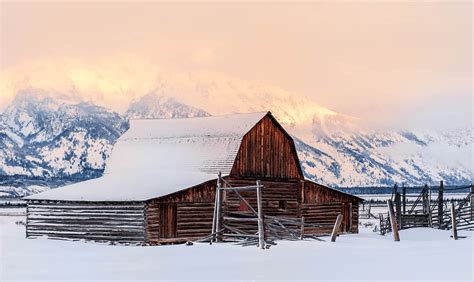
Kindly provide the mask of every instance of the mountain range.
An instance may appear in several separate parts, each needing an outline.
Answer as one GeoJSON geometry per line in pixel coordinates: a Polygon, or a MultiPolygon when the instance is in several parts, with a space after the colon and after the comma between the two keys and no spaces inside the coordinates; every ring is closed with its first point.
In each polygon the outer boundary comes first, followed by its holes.
{"type": "Polygon", "coordinates": [[[452,185],[472,183],[472,146],[474,139],[472,127],[438,132],[419,132],[393,129],[375,130],[362,126],[358,119],[334,112],[300,96],[293,96],[285,92],[269,90],[251,86],[245,95],[241,95],[245,89],[229,91],[225,99],[215,93],[223,90],[217,83],[208,87],[200,86],[197,97],[190,95],[168,95],[165,88],[157,89],[131,102],[127,110],[121,113],[63,94],[36,88],[26,88],[19,91],[12,102],[0,114],[0,183],[7,184],[18,192],[18,186],[26,186],[24,179],[35,179],[53,187],[72,182],[80,181],[101,176],[115,141],[128,129],[128,120],[138,118],[177,118],[206,116],[226,113],[270,110],[294,137],[298,153],[304,172],[309,179],[329,185],[343,187],[378,186],[398,184],[415,185],[436,183],[441,179],[452,185]],[[196,105],[192,104],[193,99],[197,100],[196,105]]]}

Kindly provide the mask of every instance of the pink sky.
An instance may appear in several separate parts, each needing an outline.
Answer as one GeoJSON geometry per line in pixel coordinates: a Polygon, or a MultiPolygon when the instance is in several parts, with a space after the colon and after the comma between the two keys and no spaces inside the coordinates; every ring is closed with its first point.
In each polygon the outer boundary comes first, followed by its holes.
{"type": "Polygon", "coordinates": [[[97,60],[133,56],[161,67],[190,71],[209,71],[247,80],[256,80],[307,96],[319,103],[336,111],[370,120],[381,120],[390,124],[436,125],[443,122],[448,126],[472,124],[472,2],[466,1],[426,2],[422,1],[374,2],[258,3],[117,3],[105,2],[59,3],[12,3],[1,1],[0,68],[4,72],[15,70],[21,75],[28,75],[27,68],[17,68],[38,60],[46,64],[65,59],[81,60],[85,67],[93,67],[97,60]]]}

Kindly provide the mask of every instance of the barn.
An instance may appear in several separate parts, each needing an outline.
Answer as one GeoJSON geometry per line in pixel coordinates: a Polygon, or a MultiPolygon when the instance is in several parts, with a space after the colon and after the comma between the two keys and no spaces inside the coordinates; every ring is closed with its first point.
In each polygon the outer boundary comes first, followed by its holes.
{"type": "MultiPolygon", "coordinates": [[[[99,178],[51,190],[27,197],[27,213],[26,238],[44,237],[60,239],[81,239],[97,241],[111,241],[131,243],[157,243],[178,242],[200,238],[211,234],[215,212],[217,177],[220,172],[225,186],[242,187],[254,185],[258,179],[262,186],[261,204],[264,215],[298,220],[303,219],[307,226],[302,232],[306,234],[325,234],[330,232],[338,214],[342,214],[341,232],[358,233],[358,206],[361,199],[305,179],[292,138],[270,112],[178,119],[130,120],[130,128],[116,143],[103,176],[99,178]]],[[[230,214],[244,216],[257,204],[253,199],[253,191],[243,191],[241,195],[230,193],[222,193],[222,217],[230,214]]],[[[257,226],[252,223],[240,228],[251,232],[257,226]]]]}

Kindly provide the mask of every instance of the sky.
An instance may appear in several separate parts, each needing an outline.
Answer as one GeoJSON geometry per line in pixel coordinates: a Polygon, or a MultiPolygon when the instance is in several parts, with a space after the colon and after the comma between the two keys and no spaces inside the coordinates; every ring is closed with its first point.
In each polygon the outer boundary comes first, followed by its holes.
{"type": "MultiPolygon", "coordinates": [[[[108,73],[118,72],[116,65],[129,66],[129,71],[146,77],[150,66],[166,70],[178,70],[182,72],[211,72],[250,81],[259,81],[282,88],[296,95],[303,95],[331,110],[389,126],[412,127],[455,127],[473,124],[472,75],[472,1],[347,1],[286,3],[274,2],[259,3],[241,2],[224,3],[94,2],[2,2],[0,6],[0,70],[4,80],[31,76],[55,65],[57,77],[50,75],[43,83],[52,85],[61,84],[61,72],[65,65],[74,65],[76,73],[89,69],[108,67],[108,73]]],[[[0,107],[9,102],[12,94],[0,87],[0,107]]],[[[140,88],[139,78],[130,86],[140,88]]],[[[105,95],[99,91],[90,95],[105,95]]]]}

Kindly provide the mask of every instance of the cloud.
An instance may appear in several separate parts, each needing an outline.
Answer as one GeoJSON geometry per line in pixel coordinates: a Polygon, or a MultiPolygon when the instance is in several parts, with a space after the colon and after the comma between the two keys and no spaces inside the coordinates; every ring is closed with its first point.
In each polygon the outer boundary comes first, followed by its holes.
{"type": "Polygon", "coordinates": [[[204,110],[212,114],[225,114],[233,112],[250,112],[270,110],[280,117],[281,121],[290,124],[311,124],[315,118],[322,119],[338,114],[320,105],[303,95],[289,91],[277,86],[261,82],[242,79],[217,72],[205,71],[193,71],[161,68],[157,65],[134,56],[116,56],[92,62],[80,59],[54,58],[37,61],[3,71],[0,81],[1,93],[0,106],[5,107],[13,98],[18,91],[25,88],[38,88],[57,93],[61,93],[71,97],[100,105],[123,113],[131,102],[149,93],[173,97],[182,102],[204,110]]]}
{"type": "Polygon", "coordinates": [[[192,53],[191,60],[194,63],[200,65],[208,65],[212,64],[215,60],[215,52],[212,48],[208,47],[204,47],[196,50],[192,53]]]}

